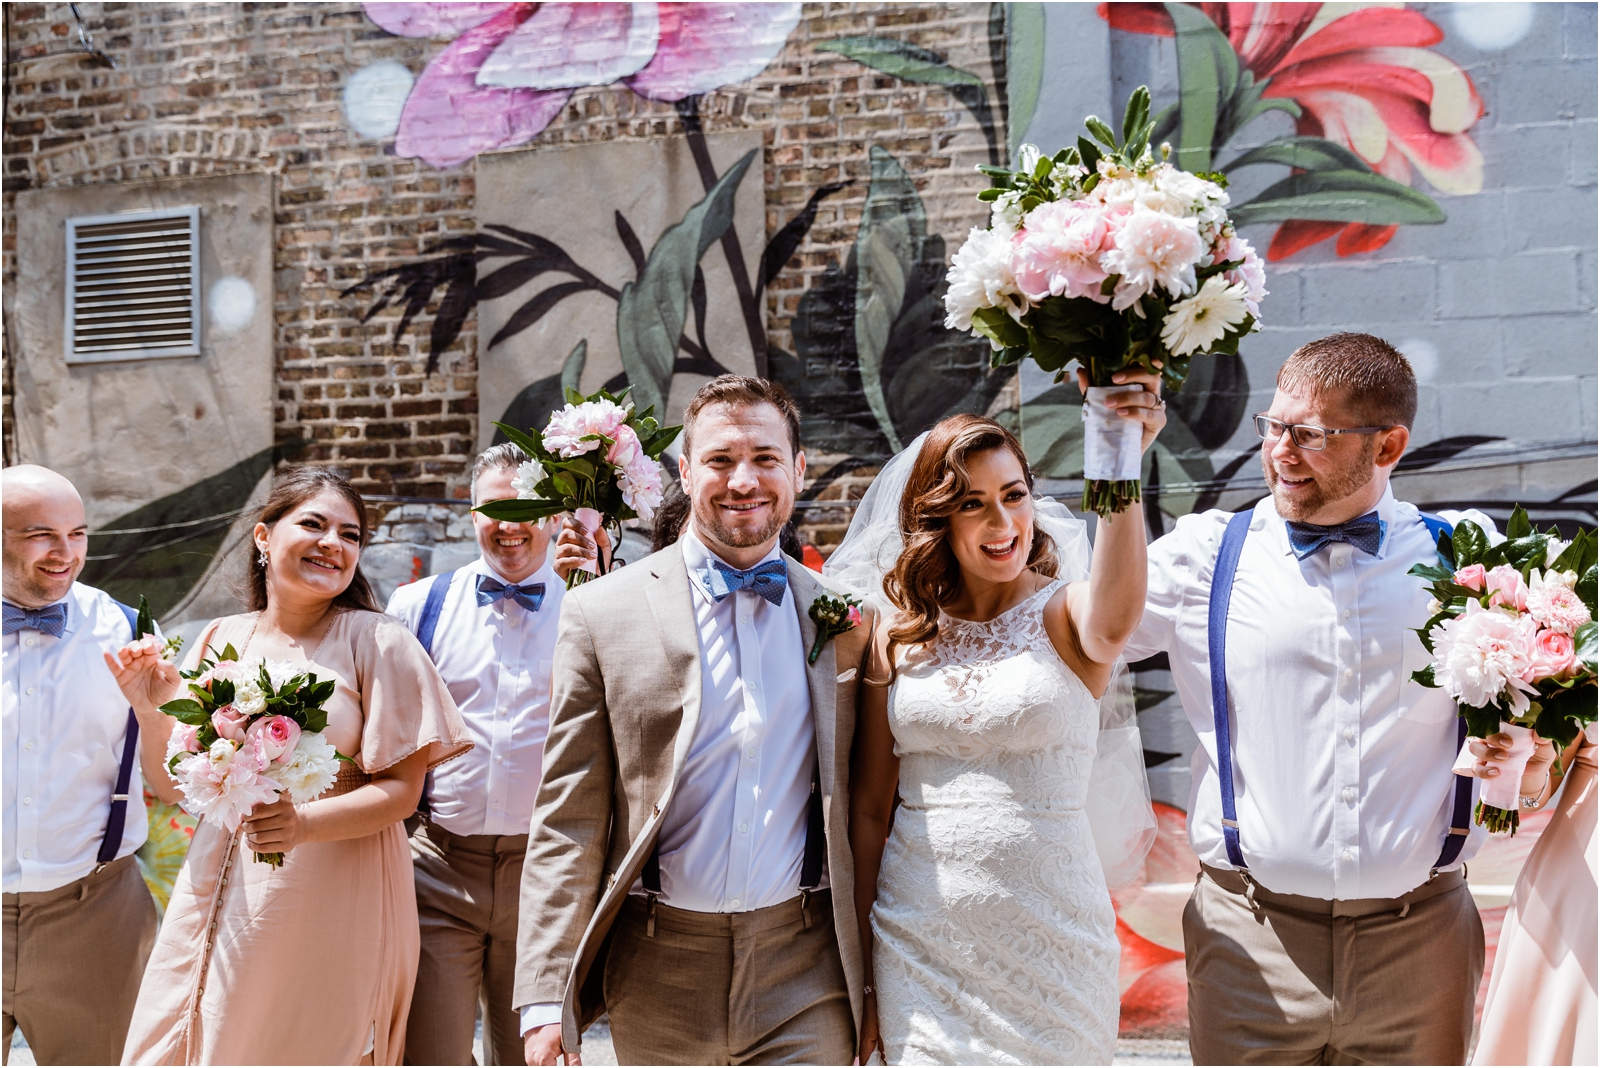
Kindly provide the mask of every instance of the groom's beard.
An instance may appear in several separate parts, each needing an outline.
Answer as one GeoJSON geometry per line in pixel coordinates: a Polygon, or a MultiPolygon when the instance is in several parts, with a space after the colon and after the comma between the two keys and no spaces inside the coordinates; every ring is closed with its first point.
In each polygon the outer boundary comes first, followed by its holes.
{"type": "Polygon", "coordinates": [[[1276,507],[1281,517],[1290,521],[1306,521],[1327,505],[1346,499],[1369,485],[1375,475],[1374,461],[1377,441],[1369,436],[1364,442],[1361,456],[1348,468],[1315,476],[1314,488],[1310,492],[1295,496],[1280,492],[1279,475],[1269,456],[1263,454],[1262,460],[1266,482],[1273,493],[1276,507]]]}
{"type": "MultiPolygon", "coordinates": [[[[747,548],[757,546],[776,536],[780,532],[792,513],[792,506],[786,513],[775,501],[770,520],[760,528],[731,528],[722,521],[720,510],[716,502],[708,502],[703,508],[697,504],[694,511],[697,524],[720,543],[732,548],[747,548]]],[[[725,503],[739,503],[737,499],[730,499],[725,503]]]]}

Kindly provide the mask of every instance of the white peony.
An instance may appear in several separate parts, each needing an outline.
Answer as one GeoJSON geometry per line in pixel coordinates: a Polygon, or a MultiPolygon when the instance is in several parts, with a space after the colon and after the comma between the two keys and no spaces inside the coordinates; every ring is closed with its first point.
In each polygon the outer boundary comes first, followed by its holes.
{"type": "Polygon", "coordinates": [[[289,794],[292,803],[301,804],[311,801],[331,786],[337,776],[339,763],[336,748],[320,733],[302,732],[290,761],[285,764],[274,763],[264,774],[289,794]]]}
{"type": "Polygon", "coordinates": [[[1547,541],[1545,567],[1552,567],[1570,545],[1570,541],[1564,541],[1558,538],[1550,537],[1547,541]]]}
{"type": "Polygon", "coordinates": [[[514,491],[519,499],[537,499],[536,486],[546,478],[546,472],[538,462],[530,459],[520,464],[511,484],[514,491]]]}
{"type": "Polygon", "coordinates": [[[255,716],[266,710],[266,697],[259,685],[257,673],[253,672],[235,682],[233,705],[246,716],[255,716]]]}
{"type": "Polygon", "coordinates": [[[1207,279],[1195,295],[1171,306],[1164,322],[1161,333],[1162,341],[1172,353],[1179,356],[1206,351],[1244,321],[1248,313],[1246,288],[1242,283],[1230,284],[1218,274],[1207,279]]]}
{"type": "Polygon", "coordinates": [[[1538,692],[1521,678],[1532,663],[1537,622],[1530,616],[1521,616],[1497,609],[1485,609],[1474,599],[1468,599],[1463,615],[1442,621],[1428,633],[1434,648],[1434,679],[1454,700],[1480,709],[1503,698],[1514,717],[1524,714],[1530,706],[1528,695],[1538,692]]]}
{"type": "Polygon", "coordinates": [[[991,228],[1006,235],[1013,234],[1023,226],[1025,215],[1020,203],[1022,194],[1014,190],[1001,194],[993,203],[991,213],[991,228]]]}
{"type": "Polygon", "coordinates": [[[304,674],[304,670],[301,666],[289,661],[279,661],[265,660],[264,663],[274,692],[278,692],[288,682],[297,675],[304,674]]]}
{"type": "Polygon", "coordinates": [[[1206,247],[1200,238],[1196,221],[1142,208],[1136,208],[1121,221],[1115,236],[1115,246],[1103,254],[1102,265],[1108,273],[1121,276],[1111,304],[1118,312],[1136,304],[1141,297],[1159,287],[1177,298],[1195,289],[1195,267],[1205,253],[1206,247]]]}
{"type": "Polygon", "coordinates": [[[948,329],[971,331],[973,314],[982,308],[1001,307],[1017,320],[1027,309],[1012,271],[1010,235],[973,227],[966,242],[955,255],[947,275],[948,285],[944,299],[947,314],[945,324],[948,329]]]}

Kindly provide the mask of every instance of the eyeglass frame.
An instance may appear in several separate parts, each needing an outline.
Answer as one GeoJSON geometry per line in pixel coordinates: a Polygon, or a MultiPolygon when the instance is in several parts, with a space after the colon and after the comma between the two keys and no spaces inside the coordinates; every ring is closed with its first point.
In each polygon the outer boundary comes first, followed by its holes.
{"type": "Polygon", "coordinates": [[[1299,439],[1297,431],[1302,430],[1318,431],[1325,436],[1348,434],[1368,435],[1396,429],[1398,425],[1376,426],[1332,429],[1309,424],[1292,424],[1272,417],[1266,413],[1259,413],[1251,417],[1259,438],[1264,441],[1282,441],[1283,432],[1288,431],[1296,447],[1309,451],[1323,451],[1326,447],[1326,442],[1319,446],[1303,444],[1299,439]],[[1263,420],[1280,424],[1284,429],[1270,438],[1261,425],[1263,420]]]}

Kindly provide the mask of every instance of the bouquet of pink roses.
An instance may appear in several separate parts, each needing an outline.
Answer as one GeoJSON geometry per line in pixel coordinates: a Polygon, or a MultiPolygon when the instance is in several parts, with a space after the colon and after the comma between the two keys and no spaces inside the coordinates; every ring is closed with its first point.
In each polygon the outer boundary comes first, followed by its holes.
{"type": "MultiPolygon", "coordinates": [[[[1417,633],[1434,660],[1412,678],[1421,684],[1444,689],[1458,704],[1472,738],[1506,733],[1514,743],[1499,776],[1486,781],[1477,813],[1477,822],[1495,832],[1516,830],[1519,822],[1518,782],[1535,746],[1534,733],[1564,746],[1597,717],[1596,537],[1581,531],[1569,544],[1554,531],[1537,533],[1519,506],[1507,525],[1507,541],[1493,546],[1478,525],[1466,520],[1455,526],[1453,536],[1439,538],[1440,565],[1416,565],[1410,573],[1431,581],[1436,612],[1417,633]]],[[[1469,775],[1474,759],[1464,747],[1455,769],[1469,775]]]]}
{"type": "Polygon", "coordinates": [[[1120,136],[1095,116],[1084,120],[1090,135],[1050,157],[1028,144],[1019,151],[1019,171],[981,165],[993,184],[977,198],[993,205],[990,228],[974,228],[948,270],[945,326],[987,338],[997,367],[1030,357],[1060,380],[1073,360],[1085,369],[1091,390],[1085,406],[1083,509],[1107,516],[1140,499],[1141,425],[1117,417],[1101,403],[1105,393],[1141,387],[1113,385],[1113,374],[1132,367],[1161,374],[1169,390],[1181,389],[1193,355],[1237,353],[1240,340],[1257,327],[1266,288],[1263,261],[1229,221],[1225,176],[1185,172],[1168,162],[1170,146],[1151,147],[1150,92],[1142,86],[1129,99],[1120,136]]]}
{"type": "MultiPolygon", "coordinates": [[[[653,406],[640,413],[621,397],[602,390],[588,398],[569,388],[565,407],[553,413],[542,434],[535,436],[501,422],[494,424],[529,457],[512,482],[518,498],[484,502],[473,510],[505,522],[534,522],[564,513],[570,513],[591,534],[603,524],[620,530],[621,522],[636,518],[649,522],[664,496],[659,457],[681,431],[681,426],[661,427],[653,417],[653,406]]],[[[570,572],[567,582],[569,588],[596,576],[596,563],[589,562],[570,572]]]]}
{"type": "MultiPolygon", "coordinates": [[[[285,792],[296,805],[315,799],[335,781],[339,761],[348,759],[323,737],[328,715],[322,705],[336,689],[333,680],[321,681],[292,664],[255,659],[241,662],[231,643],[213,660],[201,660],[196,671],[184,672],[190,696],[167,702],[159,709],[177,720],[167,748],[168,768],[184,795],[187,808],[196,815],[218,820],[231,834],[258,804],[273,804],[285,792]]],[[[276,866],[283,864],[283,853],[255,854],[257,860],[276,866]]]]}

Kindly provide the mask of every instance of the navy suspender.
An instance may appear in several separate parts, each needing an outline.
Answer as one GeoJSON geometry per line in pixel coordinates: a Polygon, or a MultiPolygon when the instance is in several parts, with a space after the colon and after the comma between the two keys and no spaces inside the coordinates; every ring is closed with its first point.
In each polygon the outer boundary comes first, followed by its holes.
{"type": "MultiPolygon", "coordinates": [[[[1208,613],[1208,649],[1210,666],[1214,730],[1222,808],[1223,838],[1229,860],[1238,870],[1249,870],[1243,858],[1236,808],[1226,673],[1226,623],[1237,567],[1253,513],[1249,511],[1234,514],[1227,523],[1213,574],[1208,613]]],[[[1458,858],[1469,833],[1472,804],[1472,778],[1456,776],[1450,829],[1433,872],[1448,867],[1458,858]]],[[[1440,517],[1421,512],[1420,518],[1435,539],[1451,533],[1451,526],[1440,517]]],[[[1457,745],[1464,744],[1467,730],[1465,720],[1458,718],[1457,745]]]]}
{"type": "MultiPolygon", "coordinates": [[[[132,707],[128,711],[125,741],[111,803],[105,833],[97,855],[97,864],[102,867],[116,859],[124,835],[134,759],[138,748],[139,725],[132,707]]],[[[120,602],[116,602],[128,620],[135,641],[139,638],[136,610],[120,602]]]]}

